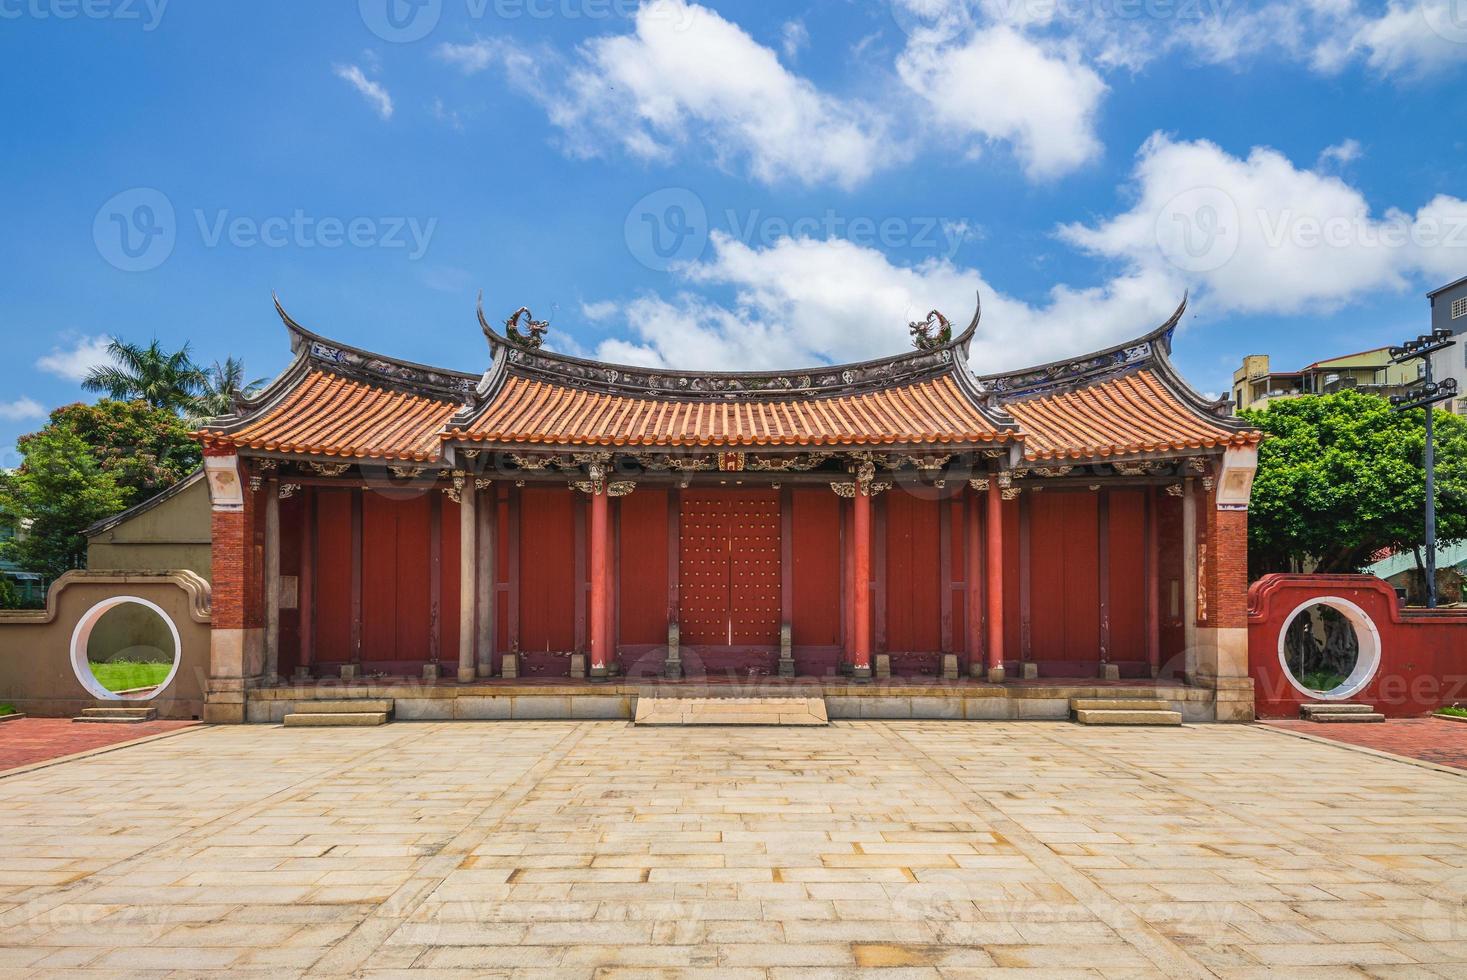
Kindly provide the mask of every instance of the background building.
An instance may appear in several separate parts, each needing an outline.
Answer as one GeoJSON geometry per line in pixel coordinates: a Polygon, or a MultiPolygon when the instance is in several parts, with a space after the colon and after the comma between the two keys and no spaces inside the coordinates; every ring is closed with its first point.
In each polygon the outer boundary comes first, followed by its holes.
{"type": "Polygon", "coordinates": [[[1237,409],[1264,409],[1271,400],[1309,395],[1329,394],[1347,388],[1374,393],[1384,397],[1401,392],[1420,377],[1416,363],[1394,364],[1388,346],[1319,361],[1295,371],[1272,371],[1269,355],[1259,354],[1245,356],[1241,367],[1234,372],[1232,396],[1237,409]]]}
{"type": "Polygon", "coordinates": [[[1445,408],[1467,416],[1467,342],[1463,335],[1467,333],[1467,276],[1427,294],[1432,308],[1431,330],[1449,330],[1458,340],[1457,344],[1433,355],[1433,369],[1436,380],[1455,378],[1461,395],[1452,402],[1445,403],[1445,408]]]}
{"type": "MultiPolygon", "coordinates": [[[[14,584],[23,602],[29,604],[38,603],[44,598],[45,590],[44,578],[41,574],[24,570],[15,563],[0,557],[0,574],[14,584]]],[[[0,511],[0,545],[25,533],[13,516],[0,511]]]]}
{"type": "Polygon", "coordinates": [[[94,571],[116,570],[162,572],[187,569],[209,582],[212,576],[210,506],[203,470],[199,471],[149,499],[87,528],[87,569],[94,571]]]}

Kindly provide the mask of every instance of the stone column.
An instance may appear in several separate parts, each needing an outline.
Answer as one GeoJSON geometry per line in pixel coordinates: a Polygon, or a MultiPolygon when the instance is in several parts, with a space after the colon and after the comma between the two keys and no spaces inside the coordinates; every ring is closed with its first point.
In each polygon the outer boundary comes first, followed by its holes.
{"type": "Polygon", "coordinates": [[[1254,714],[1254,695],[1248,660],[1248,504],[1256,462],[1255,448],[1229,449],[1214,473],[1202,478],[1198,504],[1205,512],[1203,545],[1206,558],[1200,592],[1203,607],[1199,612],[1196,633],[1196,682],[1214,690],[1217,721],[1252,721],[1254,714]]]}
{"type": "Polygon", "coordinates": [[[1184,480],[1182,502],[1182,608],[1184,631],[1184,679],[1189,684],[1195,683],[1197,674],[1197,633],[1198,559],[1196,481],[1190,477],[1184,480]]]}
{"type": "Polygon", "coordinates": [[[477,676],[475,647],[476,635],[476,608],[479,595],[478,580],[479,562],[477,558],[477,493],[472,475],[458,470],[453,477],[455,490],[459,497],[460,531],[459,560],[460,567],[459,628],[459,659],[457,677],[460,683],[471,683],[477,676]]]}
{"type": "Polygon", "coordinates": [[[988,627],[986,654],[988,669],[988,680],[992,683],[1002,683],[1005,677],[1004,660],[1004,625],[1003,524],[1002,505],[1005,488],[1001,488],[999,478],[988,481],[986,526],[987,538],[987,575],[988,627]]]}

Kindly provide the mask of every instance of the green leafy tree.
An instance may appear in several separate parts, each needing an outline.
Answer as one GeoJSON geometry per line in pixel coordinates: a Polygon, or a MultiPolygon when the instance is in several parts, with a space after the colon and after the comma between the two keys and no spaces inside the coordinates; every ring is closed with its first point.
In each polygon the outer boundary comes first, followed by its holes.
{"type": "Polygon", "coordinates": [[[100,393],[119,401],[141,400],[154,407],[174,411],[188,411],[195,397],[204,390],[205,373],[191,360],[189,344],[173,352],[165,350],[156,339],[145,347],[113,338],[107,349],[113,363],[92,369],[81,384],[85,390],[100,393]]]}
{"type": "Polygon", "coordinates": [[[250,396],[267,382],[262,378],[246,382],[244,364],[242,360],[230,356],[222,364],[216,360],[204,373],[200,392],[191,402],[189,424],[191,428],[198,428],[215,418],[232,412],[237,398],[250,396]]]}
{"type": "MultiPolygon", "coordinates": [[[[190,437],[188,424],[172,411],[151,407],[143,401],[122,402],[104,399],[93,405],[77,404],[63,407],[52,412],[47,429],[59,428],[77,436],[102,469],[113,475],[116,481],[128,494],[127,506],[143,501],[190,475],[201,463],[201,447],[190,437]]],[[[25,439],[18,446],[24,455],[25,439]]]]}
{"type": "Polygon", "coordinates": [[[82,438],[71,430],[53,423],[38,433],[23,438],[18,444],[24,460],[18,469],[0,475],[0,509],[28,522],[27,535],[0,544],[0,556],[17,562],[20,566],[54,577],[85,564],[86,540],[81,532],[92,523],[122,510],[129,504],[130,490],[120,485],[114,474],[105,469],[82,438]]]}
{"type": "MultiPolygon", "coordinates": [[[[21,592],[8,576],[0,575],[0,610],[13,610],[22,608],[21,592]]],[[[0,548],[5,547],[0,544],[0,548]]]]}
{"type": "MultiPolygon", "coordinates": [[[[1268,573],[1299,570],[1335,573],[1359,571],[1381,550],[1419,552],[1425,540],[1424,410],[1397,413],[1383,397],[1344,390],[1336,394],[1274,401],[1263,411],[1243,412],[1245,418],[1269,436],[1260,447],[1259,467],[1250,508],[1250,574],[1254,579],[1268,573]]],[[[1438,410],[1434,417],[1437,441],[1438,540],[1444,545],[1467,538],[1467,420],[1438,410]]]]}

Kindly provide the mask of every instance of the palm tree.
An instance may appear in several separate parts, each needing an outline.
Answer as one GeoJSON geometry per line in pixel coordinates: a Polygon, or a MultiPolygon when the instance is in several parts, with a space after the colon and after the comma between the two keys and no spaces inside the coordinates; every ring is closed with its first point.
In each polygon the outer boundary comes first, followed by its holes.
{"type": "Polygon", "coordinates": [[[117,400],[143,400],[153,407],[176,411],[188,409],[194,399],[204,388],[205,374],[192,362],[188,343],[175,352],[166,352],[156,338],[145,348],[113,338],[107,349],[113,363],[91,369],[81,384],[85,390],[102,393],[117,400]]]}
{"type": "Polygon", "coordinates": [[[233,412],[237,398],[252,396],[268,379],[260,378],[248,382],[244,381],[245,368],[242,360],[229,356],[223,364],[215,360],[212,367],[202,372],[201,388],[198,394],[191,399],[189,425],[193,427],[202,426],[212,419],[233,412]]]}

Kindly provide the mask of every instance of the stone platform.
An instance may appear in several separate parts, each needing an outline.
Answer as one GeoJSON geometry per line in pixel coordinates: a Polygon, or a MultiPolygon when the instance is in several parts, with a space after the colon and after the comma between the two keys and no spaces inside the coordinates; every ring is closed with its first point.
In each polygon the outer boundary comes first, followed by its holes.
{"type": "Polygon", "coordinates": [[[750,725],[759,726],[768,725],[804,727],[829,725],[826,704],[822,698],[784,697],[752,698],[711,697],[703,698],[640,697],[637,703],[634,723],[640,726],[750,725]]]}
{"type": "Polygon", "coordinates": [[[1071,699],[1161,699],[1181,714],[1183,722],[1252,721],[1252,685],[1220,691],[1168,681],[1036,680],[992,684],[979,681],[895,678],[858,685],[844,678],[767,678],[748,680],[667,681],[618,679],[603,683],[567,680],[485,680],[461,684],[445,678],[435,682],[412,678],[294,681],[248,691],[247,720],[252,723],[279,723],[303,701],[387,698],[394,702],[396,721],[513,720],[635,720],[638,702],[645,698],[737,698],[802,697],[823,699],[830,720],[1069,720],[1071,699]]]}

